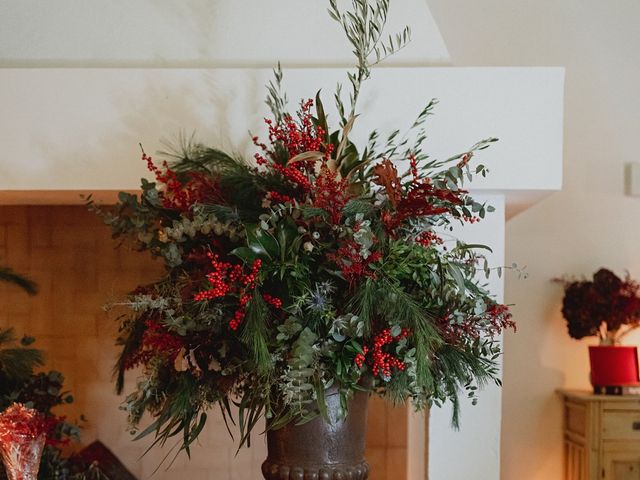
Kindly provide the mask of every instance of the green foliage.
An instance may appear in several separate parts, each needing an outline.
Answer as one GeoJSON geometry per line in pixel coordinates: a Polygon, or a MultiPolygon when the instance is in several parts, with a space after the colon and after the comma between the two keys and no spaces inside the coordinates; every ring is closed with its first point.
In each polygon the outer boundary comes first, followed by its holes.
{"type": "MultiPolygon", "coordinates": [[[[9,328],[5,329],[0,329],[0,396],[8,399],[15,388],[29,380],[35,368],[44,365],[43,355],[41,351],[26,346],[30,341],[30,339],[23,339],[20,346],[15,346],[16,340],[14,329],[9,328]]],[[[10,403],[8,404],[0,404],[0,410],[4,410],[10,403]]]]}

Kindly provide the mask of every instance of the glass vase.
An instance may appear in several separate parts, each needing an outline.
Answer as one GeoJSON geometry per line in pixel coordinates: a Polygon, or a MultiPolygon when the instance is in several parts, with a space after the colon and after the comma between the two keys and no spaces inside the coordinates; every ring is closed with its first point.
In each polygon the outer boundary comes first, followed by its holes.
{"type": "Polygon", "coordinates": [[[0,452],[5,468],[8,480],[37,480],[39,468],[45,442],[45,435],[37,437],[17,434],[13,434],[9,437],[0,441],[0,452]]]}

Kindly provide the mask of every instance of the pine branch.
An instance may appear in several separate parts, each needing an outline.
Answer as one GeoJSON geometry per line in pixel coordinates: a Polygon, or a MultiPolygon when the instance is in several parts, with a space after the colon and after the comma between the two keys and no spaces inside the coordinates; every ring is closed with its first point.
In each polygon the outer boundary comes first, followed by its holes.
{"type": "Polygon", "coordinates": [[[16,341],[14,330],[11,328],[0,330],[0,374],[6,378],[13,381],[18,381],[25,380],[32,375],[35,368],[44,365],[44,358],[42,352],[39,350],[22,346],[16,347],[12,346],[16,341]]]}
{"type": "Polygon", "coordinates": [[[241,339],[249,349],[253,358],[257,369],[261,374],[265,374],[273,369],[273,365],[267,343],[267,321],[269,314],[268,308],[264,300],[258,291],[254,290],[253,295],[247,307],[244,325],[241,335],[241,339]]]}
{"type": "Polygon", "coordinates": [[[25,277],[15,272],[9,267],[0,267],[0,281],[5,281],[17,285],[25,291],[30,295],[35,295],[38,291],[36,283],[25,277]]]}

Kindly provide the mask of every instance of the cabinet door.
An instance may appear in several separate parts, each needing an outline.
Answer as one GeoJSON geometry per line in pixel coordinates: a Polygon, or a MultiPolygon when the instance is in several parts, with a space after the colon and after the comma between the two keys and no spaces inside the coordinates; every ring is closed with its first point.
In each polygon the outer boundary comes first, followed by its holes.
{"type": "Polygon", "coordinates": [[[565,480],[588,480],[586,472],[586,465],[585,450],[584,446],[574,442],[566,440],[565,443],[565,480]]]}
{"type": "Polygon", "coordinates": [[[640,480],[640,452],[607,452],[603,454],[603,478],[606,480],[640,480]]]}

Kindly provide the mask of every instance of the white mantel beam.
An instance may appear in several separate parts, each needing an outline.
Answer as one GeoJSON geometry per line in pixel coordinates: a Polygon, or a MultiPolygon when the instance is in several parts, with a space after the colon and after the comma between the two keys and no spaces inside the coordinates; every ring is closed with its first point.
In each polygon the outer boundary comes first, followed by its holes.
{"type": "MultiPolygon", "coordinates": [[[[262,118],[267,115],[264,84],[272,77],[269,69],[35,69],[0,69],[0,145],[0,203],[41,203],[46,199],[55,203],[79,203],[79,194],[103,190],[107,199],[112,191],[137,189],[140,177],[149,175],[140,159],[139,141],[149,153],[163,148],[161,139],[174,140],[181,132],[194,133],[199,140],[251,157],[254,150],[247,131],[264,132],[262,118]]],[[[425,103],[433,96],[441,101],[428,121],[426,152],[441,159],[465,150],[478,140],[496,135],[501,140],[478,155],[477,161],[489,166],[490,176],[473,181],[472,190],[506,194],[508,210],[522,210],[548,192],[560,189],[562,180],[562,120],[563,70],[558,68],[398,68],[376,70],[361,100],[361,113],[352,136],[362,146],[371,130],[376,129],[383,133],[410,125],[425,103]]],[[[312,97],[320,87],[329,111],[336,82],[345,80],[342,69],[293,69],[285,72],[285,84],[291,101],[312,97]]]]}

